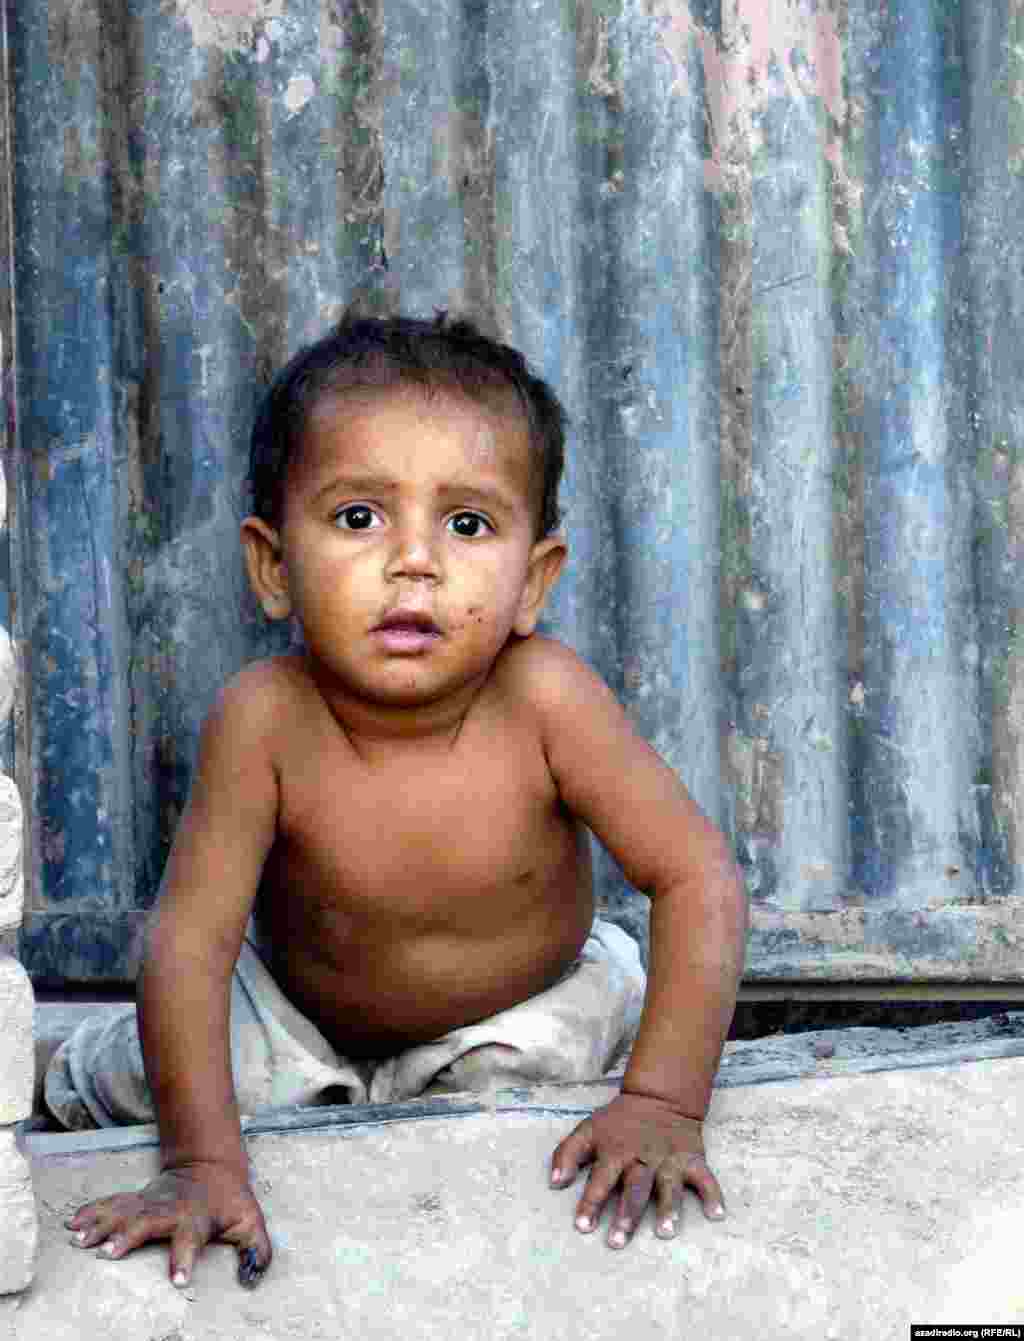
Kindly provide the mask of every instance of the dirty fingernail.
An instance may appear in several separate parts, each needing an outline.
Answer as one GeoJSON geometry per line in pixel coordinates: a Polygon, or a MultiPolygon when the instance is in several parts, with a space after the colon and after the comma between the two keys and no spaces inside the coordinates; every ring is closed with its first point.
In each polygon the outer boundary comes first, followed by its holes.
{"type": "Polygon", "coordinates": [[[240,1255],[238,1273],[239,1283],[247,1288],[251,1288],[258,1284],[264,1273],[265,1268],[258,1263],[256,1249],[248,1248],[240,1255]]]}

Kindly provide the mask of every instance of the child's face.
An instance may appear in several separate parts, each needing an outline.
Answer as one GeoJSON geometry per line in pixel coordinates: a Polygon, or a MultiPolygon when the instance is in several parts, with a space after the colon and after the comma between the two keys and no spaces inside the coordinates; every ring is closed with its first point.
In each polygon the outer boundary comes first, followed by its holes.
{"type": "Polygon", "coordinates": [[[298,617],[308,651],[335,690],[385,704],[421,704],[463,688],[486,673],[511,633],[530,634],[565,559],[565,543],[555,536],[535,543],[528,432],[523,416],[506,417],[454,393],[438,391],[429,399],[418,386],[347,394],[323,400],[311,413],[300,450],[288,466],[280,531],[253,517],[242,523],[250,578],[270,618],[298,617]],[[433,632],[379,628],[397,610],[432,620],[433,632]]]}

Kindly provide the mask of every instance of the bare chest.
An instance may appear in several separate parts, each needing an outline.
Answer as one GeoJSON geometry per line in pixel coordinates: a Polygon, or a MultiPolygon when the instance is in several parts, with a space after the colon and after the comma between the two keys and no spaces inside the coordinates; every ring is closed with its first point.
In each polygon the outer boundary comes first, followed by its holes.
{"type": "Polygon", "coordinates": [[[279,834],[264,883],[287,888],[289,904],[299,898],[305,905],[305,925],[330,924],[333,932],[354,935],[372,924],[375,938],[388,925],[397,936],[425,935],[455,929],[483,934],[496,916],[506,917],[540,897],[575,856],[576,830],[561,805],[539,742],[525,731],[506,729],[499,739],[465,741],[454,751],[408,752],[370,766],[339,749],[310,756],[282,780],[279,834]]]}

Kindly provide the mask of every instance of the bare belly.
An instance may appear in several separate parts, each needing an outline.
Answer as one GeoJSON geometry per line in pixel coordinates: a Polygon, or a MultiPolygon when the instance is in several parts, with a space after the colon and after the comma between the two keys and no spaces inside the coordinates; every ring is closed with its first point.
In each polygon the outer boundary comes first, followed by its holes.
{"type": "Polygon", "coordinates": [[[553,986],[580,955],[595,914],[588,849],[539,899],[534,895],[527,906],[509,890],[506,905],[509,916],[497,925],[492,913],[485,928],[440,928],[403,934],[400,924],[361,927],[353,934],[351,919],[337,918],[337,934],[331,934],[331,917],[317,916],[314,936],[298,934],[295,917],[274,918],[273,901],[260,922],[270,946],[271,971],[282,991],[319,1029],[340,1055],[361,1058],[381,1058],[487,1018],[553,986]]]}

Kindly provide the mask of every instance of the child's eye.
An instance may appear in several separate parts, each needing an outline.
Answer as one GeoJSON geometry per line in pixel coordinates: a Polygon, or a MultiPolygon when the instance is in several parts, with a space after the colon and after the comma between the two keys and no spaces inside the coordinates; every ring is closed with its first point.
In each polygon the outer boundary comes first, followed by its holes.
{"type": "Polygon", "coordinates": [[[350,505],[341,509],[335,516],[334,520],[340,524],[342,518],[346,518],[346,522],[342,525],[342,529],[359,530],[371,529],[372,519],[375,515],[372,509],[365,505],[350,505]]]}
{"type": "Polygon", "coordinates": [[[451,523],[456,527],[456,533],[463,538],[476,538],[481,532],[477,529],[479,525],[490,529],[490,525],[483,516],[470,512],[460,512],[450,519],[451,523]],[[468,524],[472,529],[464,529],[468,524]]]}

